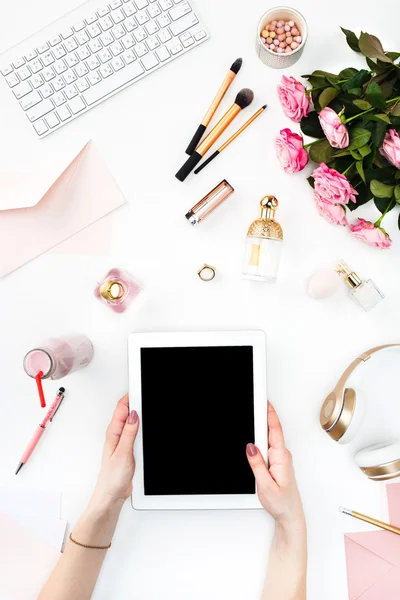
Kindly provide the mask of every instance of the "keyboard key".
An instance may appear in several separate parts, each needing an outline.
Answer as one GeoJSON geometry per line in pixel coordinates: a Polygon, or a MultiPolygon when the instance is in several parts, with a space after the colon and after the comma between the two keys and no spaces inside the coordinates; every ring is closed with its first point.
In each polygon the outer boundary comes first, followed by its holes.
{"type": "Polygon", "coordinates": [[[128,50],[122,54],[122,56],[126,64],[130,64],[130,63],[135,61],[136,60],[136,56],[132,50],[128,50]]]}
{"type": "Polygon", "coordinates": [[[86,78],[84,77],[80,79],[79,79],[76,85],[79,91],[79,92],[83,93],[82,92],[89,88],[89,84],[86,78]]]}
{"type": "Polygon", "coordinates": [[[124,22],[125,29],[129,32],[130,32],[137,28],[138,26],[136,22],[133,18],[128,18],[130,19],[126,19],[124,22]]]}
{"type": "Polygon", "coordinates": [[[166,29],[164,29],[157,34],[159,39],[162,44],[165,43],[171,39],[172,37],[168,30],[166,29]]]}
{"type": "Polygon", "coordinates": [[[77,77],[72,69],[70,70],[68,70],[67,73],[64,74],[64,79],[66,83],[66,84],[70,84],[76,81],[77,77]]]}
{"type": "Polygon", "coordinates": [[[17,69],[25,64],[25,59],[21,57],[15,61],[13,63],[14,68],[17,69]]]}
{"type": "Polygon", "coordinates": [[[48,68],[44,69],[43,73],[42,73],[44,78],[47,82],[54,78],[56,75],[55,71],[54,71],[53,67],[46,67],[48,68]]]}
{"type": "Polygon", "coordinates": [[[111,52],[112,52],[114,56],[116,56],[120,54],[124,51],[124,49],[120,42],[116,42],[110,46],[111,52]]]}
{"type": "Polygon", "coordinates": [[[113,0],[109,5],[110,8],[113,9],[119,8],[122,4],[121,0],[113,0]]]}
{"type": "Polygon", "coordinates": [[[30,67],[33,74],[37,73],[39,71],[43,68],[43,65],[40,59],[38,58],[34,58],[30,63],[30,67]]]}
{"type": "Polygon", "coordinates": [[[61,121],[65,121],[72,116],[71,115],[71,114],[68,108],[66,108],[68,107],[63,105],[58,108],[56,112],[61,121]]]}
{"type": "Polygon", "coordinates": [[[72,52],[74,50],[79,46],[73,36],[64,42],[64,45],[66,49],[68,52],[72,52]]]}
{"type": "Polygon", "coordinates": [[[79,32],[80,31],[86,27],[85,21],[82,20],[80,21],[74,25],[74,28],[75,32],[79,32]]]}
{"type": "Polygon", "coordinates": [[[53,63],[54,63],[55,60],[53,55],[52,52],[48,51],[41,56],[42,61],[44,66],[47,66],[53,63]]]}
{"type": "Polygon", "coordinates": [[[68,99],[71,99],[78,95],[78,92],[75,86],[73,85],[69,85],[69,86],[65,88],[65,93],[68,99]]]}
{"type": "Polygon", "coordinates": [[[103,8],[98,10],[97,13],[97,14],[99,17],[103,17],[111,12],[110,11],[110,10],[107,6],[103,8]]]}
{"type": "Polygon", "coordinates": [[[77,32],[76,39],[77,41],[80,46],[84,45],[85,44],[90,41],[89,35],[85,32],[87,31],[82,31],[78,33],[77,32]]]}
{"type": "Polygon", "coordinates": [[[59,75],[66,71],[68,67],[67,66],[64,60],[60,60],[55,63],[54,67],[56,71],[59,75]]]}
{"type": "Polygon", "coordinates": [[[159,3],[162,9],[162,10],[166,11],[167,10],[173,6],[173,4],[171,0],[159,0],[159,3]]]}
{"type": "Polygon", "coordinates": [[[109,16],[104,16],[106,17],[101,18],[99,22],[101,27],[103,31],[105,31],[113,27],[114,24],[112,20],[109,16]]]}
{"type": "Polygon", "coordinates": [[[48,50],[49,46],[49,44],[47,43],[45,43],[41,45],[37,48],[39,54],[41,54],[47,50],[48,50]]]}
{"type": "Polygon", "coordinates": [[[6,65],[8,66],[2,67],[0,71],[3,76],[7,76],[8,74],[12,73],[13,69],[14,68],[10,65],[6,65]]]}
{"type": "Polygon", "coordinates": [[[196,41],[199,41],[206,37],[207,34],[206,33],[203,29],[195,34],[195,37],[196,41]]]}
{"type": "Polygon", "coordinates": [[[68,54],[65,59],[66,62],[69,67],[72,67],[79,63],[79,60],[76,54],[74,53],[70,53],[72,54],[68,54]]]}
{"type": "Polygon", "coordinates": [[[125,15],[123,13],[121,9],[116,9],[118,10],[114,10],[111,15],[112,17],[113,22],[116,24],[118,24],[125,19],[125,15]]]}
{"type": "Polygon", "coordinates": [[[54,92],[52,87],[50,83],[46,83],[41,87],[40,92],[42,94],[43,98],[46,98],[52,95],[53,95],[54,92]]]}
{"type": "Polygon", "coordinates": [[[93,53],[95,53],[102,49],[101,36],[100,37],[90,41],[88,45],[88,46],[92,52],[93,53]]]}
{"type": "Polygon", "coordinates": [[[144,30],[143,28],[138,28],[134,33],[135,39],[139,42],[144,41],[142,40],[146,39],[147,35],[144,30]]]}
{"type": "Polygon", "coordinates": [[[44,81],[41,75],[42,74],[37,74],[33,76],[32,76],[30,80],[31,83],[33,87],[34,88],[36,89],[42,85],[43,85],[44,81]]]}
{"type": "Polygon", "coordinates": [[[54,106],[50,99],[45,99],[26,111],[29,121],[33,122],[39,119],[54,109],[54,106]]]}
{"type": "Polygon", "coordinates": [[[88,32],[91,38],[93,38],[101,34],[101,30],[98,24],[96,23],[95,23],[88,26],[88,32]]]}
{"type": "Polygon", "coordinates": [[[136,9],[132,1],[129,0],[123,7],[123,9],[122,9],[126,16],[128,17],[132,15],[136,12],[136,9]]]}
{"type": "Polygon", "coordinates": [[[158,59],[155,55],[154,53],[149,53],[141,59],[141,61],[146,70],[149,70],[153,68],[159,64],[159,60],[158,59]]]}
{"type": "Polygon", "coordinates": [[[148,35],[152,35],[158,31],[159,29],[155,21],[151,21],[145,25],[145,28],[148,34],[148,35]]]}
{"type": "Polygon", "coordinates": [[[166,60],[170,57],[170,54],[168,50],[164,45],[156,50],[156,53],[160,61],[162,62],[166,60]]]}
{"type": "Polygon", "coordinates": [[[112,59],[112,55],[108,49],[106,48],[105,48],[98,55],[102,63],[106,63],[108,61],[112,59]]]}
{"type": "Polygon", "coordinates": [[[189,32],[185,32],[187,33],[182,34],[179,39],[180,39],[181,44],[190,38],[191,38],[191,33],[189,32]]]}
{"type": "Polygon", "coordinates": [[[32,51],[25,54],[25,58],[28,62],[34,58],[36,58],[37,54],[36,50],[32,50],[32,51]]]}
{"type": "Polygon", "coordinates": [[[158,39],[154,36],[147,40],[147,44],[150,50],[153,50],[161,45],[158,39]]]}
{"type": "Polygon", "coordinates": [[[191,37],[189,38],[183,42],[183,46],[186,48],[194,44],[194,39],[191,37]]]}
{"type": "Polygon", "coordinates": [[[24,97],[23,98],[20,102],[20,104],[23,110],[27,110],[29,109],[38,103],[41,102],[42,99],[40,95],[37,91],[32,91],[32,92],[24,97]]]}
{"type": "Polygon", "coordinates": [[[45,120],[50,128],[52,128],[56,127],[59,123],[60,121],[54,111],[53,113],[49,113],[45,118],[45,120]]]}
{"type": "Polygon", "coordinates": [[[85,19],[87,25],[93,24],[98,18],[96,14],[93,14],[89,16],[85,19]]]}
{"type": "Polygon", "coordinates": [[[172,20],[175,21],[179,19],[192,11],[191,6],[187,3],[189,2],[183,2],[177,6],[171,10],[170,9],[169,15],[172,20]]]}
{"type": "Polygon", "coordinates": [[[125,36],[120,40],[126,49],[128,49],[132,47],[135,43],[133,36],[130,34],[128,34],[125,36]]]}
{"type": "Polygon", "coordinates": [[[114,37],[110,31],[104,33],[100,36],[99,40],[101,40],[102,44],[105,46],[109,45],[110,43],[114,42],[114,37]]]}
{"type": "Polygon", "coordinates": [[[55,58],[55,59],[59,59],[66,55],[66,51],[63,45],[61,44],[53,48],[53,54],[55,58]]]}
{"type": "Polygon", "coordinates": [[[99,67],[100,66],[100,62],[97,56],[91,56],[87,61],[86,63],[90,70],[93,70],[99,67]]]}
{"type": "Polygon", "coordinates": [[[65,83],[64,79],[60,76],[58,77],[52,81],[52,84],[55,90],[58,91],[65,87],[65,83]]]}
{"type": "Polygon", "coordinates": [[[150,5],[148,9],[147,9],[150,16],[150,17],[154,19],[155,18],[161,14],[161,10],[157,2],[154,2],[156,3],[150,5]]]}
{"type": "Polygon", "coordinates": [[[135,50],[139,58],[143,56],[148,53],[148,51],[146,46],[144,43],[140,43],[136,45],[135,50]]]}
{"type": "Polygon", "coordinates": [[[184,32],[184,31],[197,24],[198,20],[195,14],[193,13],[183,17],[179,20],[175,22],[170,25],[170,30],[173,36],[177,36],[184,32]]]}
{"type": "Polygon", "coordinates": [[[112,75],[113,74],[113,70],[110,64],[103,64],[99,69],[99,71],[104,79],[112,75]]]}
{"type": "Polygon", "coordinates": [[[6,77],[6,81],[10,88],[11,87],[15,87],[20,81],[16,73],[12,73],[6,77]]]}
{"type": "Polygon", "coordinates": [[[34,125],[34,127],[39,136],[40,135],[41,135],[48,131],[48,127],[46,123],[45,123],[43,119],[39,119],[34,125]]]}
{"type": "Polygon", "coordinates": [[[171,48],[171,52],[174,56],[183,50],[183,48],[181,44],[177,44],[177,45],[171,48]]]}
{"type": "Polygon", "coordinates": [[[75,73],[79,76],[77,77],[82,77],[88,73],[88,69],[85,63],[79,63],[75,68],[75,73]]]}
{"type": "Polygon", "coordinates": [[[116,26],[111,30],[114,36],[117,40],[123,37],[126,33],[125,29],[124,28],[122,24],[116,26]]]}
{"type": "Polygon", "coordinates": [[[115,57],[111,62],[112,68],[113,66],[114,71],[118,71],[121,69],[125,66],[125,64],[121,57],[115,57]]]}
{"type": "Polygon", "coordinates": [[[62,36],[65,40],[66,39],[72,36],[73,34],[74,33],[72,28],[67,28],[62,34],[62,36]]]}
{"type": "Polygon", "coordinates": [[[148,0],[135,0],[135,3],[138,9],[140,10],[148,6],[148,0]]]}
{"type": "Polygon", "coordinates": [[[85,109],[85,105],[83,101],[80,97],[77,97],[70,101],[67,106],[69,107],[73,114],[76,114],[80,112],[85,109]]]}
{"type": "MultiPolygon", "coordinates": [[[[90,51],[87,46],[82,46],[84,47],[78,48],[77,53],[78,57],[82,60],[84,60],[90,56],[90,51]]],[[[94,41],[93,39],[92,41],[94,41]]]]}
{"type": "Polygon", "coordinates": [[[26,66],[24,66],[19,69],[18,69],[17,73],[21,80],[22,81],[23,81],[31,76],[31,72],[29,68],[26,66]]]}
{"type": "Polygon", "coordinates": [[[115,73],[113,77],[103,80],[97,85],[83,93],[82,96],[86,103],[90,106],[104,97],[137,78],[144,72],[143,67],[137,61],[128,65],[123,69],[115,73]]]}
{"type": "Polygon", "coordinates": [[[136,14],[136,19],[139,25],[142,25],[149,21],[149,18],[146,12],[145,11],[141,11],[136,14]]]}
{"type": "Polygon", "coordinates": [[[164,14],[157,18],[157,21],[160,27],[163,28],[169,25],[171,22],[169,18],[166,14],[164,14]]]}
{"type": "Polygon", "coordinates": [[[13,88],[13,92],[16,98],[19,99],[21,98],[32,91],[31,85],[27,81],[23,81],[13,88]]]}
{"type": "Polygon", "coordinates": [[[51,46],[55,46],[59,44],[62,40],[60,36],[58,35],[54,37],[49,41],[49,42],[51,46]]]}
{"type": "Polygon", "coordinates": [[[90,81],[91,85],[95,85],[101,81],[101,77],[97,71],[94,71],[88,75],[88,80],[90,81]]]}
{"type": "Polygon", "coordinates": [[[63,92],[61,91],[59,92],[57,92],[53,97],[54,102],[57,107],[60,106],[66,102],[66,98],[63,92]]]}

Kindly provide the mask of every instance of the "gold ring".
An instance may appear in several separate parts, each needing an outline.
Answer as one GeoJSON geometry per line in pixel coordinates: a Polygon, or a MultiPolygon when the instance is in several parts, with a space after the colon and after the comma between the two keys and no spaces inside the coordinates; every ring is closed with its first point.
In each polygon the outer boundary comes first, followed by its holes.
{"type": "Polygon", "coordinates": [[[205,264],[197,271],[199,278],[203,281],[210,281],[214,279],[216,275],[216,268],[210,265],[206,264],[205,264]]]}

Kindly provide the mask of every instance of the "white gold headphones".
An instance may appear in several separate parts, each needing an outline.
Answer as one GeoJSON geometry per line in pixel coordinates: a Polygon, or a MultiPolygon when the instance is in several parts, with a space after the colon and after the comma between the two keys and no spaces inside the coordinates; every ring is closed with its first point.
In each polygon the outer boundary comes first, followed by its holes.
{"type": "MultiPolygon", "coordinates": [[[[343,373],[334,389],[326,398],[321,409],[320,418],[321,425],[331,438],[341,444],[346,444],[353,440],[359,430],[365,414],[365,401],[361,392],[354,389],[346,387],[347,380],[359,365],[363,364],[376,353],[390,348],[400,348],[400,344],[389,344],[376,347],[363,353],[351,363],[343,373]]],[[[355,457],[356,463],[370,480],[383,481],[395,478],[400,476],[400,442],[385,442],[370,446],[358,452],[355,457]]]]}

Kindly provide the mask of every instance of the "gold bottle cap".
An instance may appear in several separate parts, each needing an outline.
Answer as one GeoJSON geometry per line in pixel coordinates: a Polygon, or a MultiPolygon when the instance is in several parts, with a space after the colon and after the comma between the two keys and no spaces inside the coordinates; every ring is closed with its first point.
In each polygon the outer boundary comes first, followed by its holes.
{"type": "Polygon", "coordinates": [[[260,203],[261,209],[261,217],[252,222],[248,230],[247,236],[270,239],[283,240],[283,231],[281,226],[274,218],[279,202],[274,196],[268,195],[261,199],[260,203]]]}
{"type": "Polygon", "coordinates": [[[359,286],[362,282],[359,276],[353,271],[352,271],[344,261],[338,263],[336,271],[340,276],[344,276],[346,283],[353,289],[359,286]]]}
{"type": "Polygon", "coordinates": [[[100,289],[100,293],[102,297],[106,300],[110,301],[117,300],[123,297],[125,293],[125,289],[122,283],[114,280],[106,280],[101,284],[100,289]]]}

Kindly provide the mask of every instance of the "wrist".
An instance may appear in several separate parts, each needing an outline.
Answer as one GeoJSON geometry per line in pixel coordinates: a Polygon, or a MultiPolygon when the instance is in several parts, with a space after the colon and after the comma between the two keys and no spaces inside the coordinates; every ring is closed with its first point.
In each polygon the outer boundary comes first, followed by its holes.
{"type": "Polygon", "coordinates": [[[304,514],[302,510],[294,514],[288,515],[282,515],[275,519],[276,528],[285,533],[292,535],[297,533],[301,534],[306,532],[306,523],[304,514]]]}

